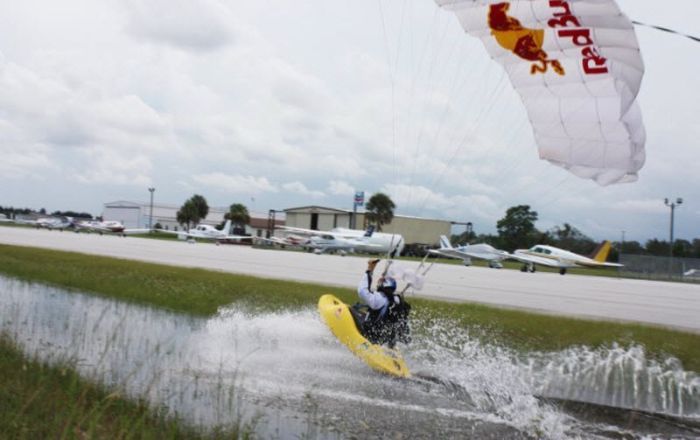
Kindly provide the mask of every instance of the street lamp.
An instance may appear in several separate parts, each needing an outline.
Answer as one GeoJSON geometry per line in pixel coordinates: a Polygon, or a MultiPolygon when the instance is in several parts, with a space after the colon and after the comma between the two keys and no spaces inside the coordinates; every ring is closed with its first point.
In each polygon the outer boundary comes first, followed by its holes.
{"type": "Polygon", "coordinates": [[[150,193],[150,204],[149,225],[149,229],[152,230],[153,228],[153,221],[152,223],[153,217],[153,202],[155,187],[149,187],[148,190],[150,193]]]}
{"type": "Polygon", "coordinates": [[[671,212],[670,219],[670,230],[669,253],[669,277],[671,277],[672,269],[673,250],[674,236],[674,213],[676,206],[680,206],[683,202],[682,198],[678,197],[675,202],[671,201],[671,203],[668,198],[663,199],[666,206],[670,207],[671,212]]]}

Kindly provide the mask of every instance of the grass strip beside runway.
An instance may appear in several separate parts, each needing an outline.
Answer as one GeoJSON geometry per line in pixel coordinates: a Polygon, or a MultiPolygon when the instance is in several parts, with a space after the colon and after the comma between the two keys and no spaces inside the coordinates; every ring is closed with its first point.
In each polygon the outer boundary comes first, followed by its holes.
{"type": "MultiPolygon", "coordinates": [[[[27,280],[36,281],[193,315],[206,316],[214,314],[218,307],[236,302],[256,311],[268,311],[314,307],[321,294],[331,292],[348,303],[356,302],[355,290],[313,284],[266,279],[205,270],[184,268],[35,248],[0,245],[0,273],[27,280]]],[[[469,303],[460,304],[413,298],[411,302],[419,322],[427,323],[437,319],[447,319],[466,329],[476,329],[474,333],[490,342],[520,350],[558,350],[577,345],[585,345],[594,348],[603,346],[641,344],[651,356],[663,357],[670,354],[681,360],[686,370],[700,371],[700,335],[644,325],[577,319],[510,310],[469,303]]]]}
{"type": "Polygon", "coordinates": [[[93,384],[81,378],[74,370],[69,362],[53,365],[33,360],[28,360],[7,335],[0,335],[0,424],[3,438],[22,439],[59,438],[129,438],[152,439],[199,438],[245,438],[247,431],[242,431],[235,427],[221,428],[212,432],[205,432],[189,427],[177,418],[167,415],[164,411],[151,409],[146,403],[125,398],[117,391],[93,384]]]}

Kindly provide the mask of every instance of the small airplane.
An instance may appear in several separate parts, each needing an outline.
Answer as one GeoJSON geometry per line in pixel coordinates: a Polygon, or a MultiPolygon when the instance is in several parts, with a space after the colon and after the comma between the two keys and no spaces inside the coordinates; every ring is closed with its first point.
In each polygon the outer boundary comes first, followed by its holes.
{"type": "Polygon", "coordinates": [[[215,240],[218,246],[222,241],[227,240],[239,241],[242,240],[253,240],[255,237],[250,236],[234,235],[229,234],[230,229],[232,224],[231,220],[227,220],[222,230],[219,230],[212,226],[207,224],[200,224],[188,231],[173,231],[161,229],[155,229],[153,231],[173,234],[177,234],[179,238],[184,239],[191,243],[194,243],[196,239],[215,240]]]}
{"type": "Polygon", "coordinates": [[[34,220],[30,219],[20,218],[12,220],[7,220],[18,224],[31,225],[39,229],[43,228],[51,230],[56,229],[61,230],[73,227],[74,225],[74,220],[70,217],[42,217],[34,220]]]}
{"type": "Polygon", "coordinates": [[[150,231],[149,229],[127,229],[121,222],[112,220],[112,221],[85,220],[74,223],[75,228],[75,232],[88,232],[86,233],[94,232],[101,235],[105,234],[114,234],[125,237],[126,235],[131,234],[146,233],[150,231]]]}
{"type": "Polygon", "coordinates": [[[392,254],[392,256],[399,256],[405,245],[405,239],[399,234],[395,234],[374,232],[374,226],[370,226],[366,231],[343,228],[335,228],[329,231],[322,231],[293,227],[284,226],[280,228],[295,234],[310,236],[309,240],[304,246],[314,249],[314,253],[323,253],[329,251],[333,251],[341,253],[353,252],[383,254],[392,254]]]}
{"type": "Polygon", "coordinates": [[[575,253],[551,246],[545,245],[536,245],[529,249],[519,249],[508,257],[525,263],[520,271],[535,272],[535,264],[539,264],[545,266],[559,268],[560,275],[565,275],[568,268],[583,267],[622,267],[622,264],[605,262],[608,256],[611,248],[611,243],[606,240],[597,247],[589,258],[575,253]]]}
{"type": "Polygon", "coordinates": [[[440,239],[441,248],[437,249],[430,249],[429,253],[435,255],[458,259],[462,259],[465,266],[470,266],[472,258],[487,260],[490,268],[503,268],[501,261],[512,256],[507,252],[497,249],[490,245],[485,243],[470,245],[459,246],[455,248],[451,244],[447,236],[441,234],[440,239]]]}
{"type": "Polygon", "coordinates": [[[284,247],[291,247],[306,248],[310,242],[309,237],[304,237],[297,235],[293,234],[289,234],[283,237],[279,237],[273,236],[268,238],[262,237],[256,237],[257,240],[271,244],[275,244],[284,247]]]}
{"type": "Polygon", "coordinates": [[[69,228],[74,227],[74,220],[70,217],[50,217],[48,218],[41,218],[37,219],[36,224],[36,228],[45,228],[51,230],[56,229],[61,230],[69,228]]]}

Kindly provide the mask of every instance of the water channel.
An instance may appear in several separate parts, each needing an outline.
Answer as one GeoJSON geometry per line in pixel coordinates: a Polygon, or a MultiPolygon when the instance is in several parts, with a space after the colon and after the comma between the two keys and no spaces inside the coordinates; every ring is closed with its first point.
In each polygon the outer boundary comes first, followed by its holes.
{"type": "Polygon", "coordinates": [[[52,362],[70,361],[82,375],[167,408],[191,423],[206,427],[236,423],[251,425],[262,438],[548,438],[700,438],[700,375],[684,370],[678,359],[669,358],[661,361],[648,359],[642,347],[596,349],[575,346],[565,351],[520,353],[485,343],[448,322],[432,323],[404,352],[411,370],[439,379],[438,383],[422,380],[397,380],[374,373],[336,341],[319,319],[314,309],[283,313],[253,315],[234,307],[222,308],[214,317],[202,319],[0,276],[0,330],[15,339],[27,355],[52,362]]]}

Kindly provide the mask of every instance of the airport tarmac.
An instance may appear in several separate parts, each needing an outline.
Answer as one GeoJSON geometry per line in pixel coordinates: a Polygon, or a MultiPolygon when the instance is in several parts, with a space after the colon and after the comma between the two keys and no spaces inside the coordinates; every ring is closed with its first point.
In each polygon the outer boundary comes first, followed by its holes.
{"type": "MultiPolygon", "coordinates": [[[[700,333],[700,285],[618,278],[537,272],[531,273],[447,264],[435,264],[418,296],[460,302],[475,302],[502,307],[540,312],[558,315],[652,324],[700,333]]],[[[185,242],[42,230],[12,227],[0,227],[0,243],[13,245],[38,247],[187,267],[194,267],[271,278],[308,282],[354,288],[366,267],[366,258],[335,256],[252,248],[248,246],[228,245],[217,246],[207,243],[189,244],[185,242]]],[[[414,266],[419,263],[400,261],[400,266],[414,266]]]]}

